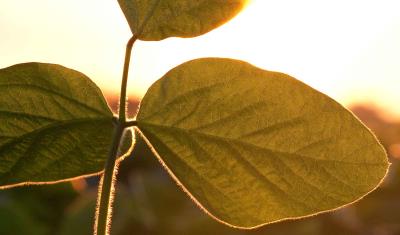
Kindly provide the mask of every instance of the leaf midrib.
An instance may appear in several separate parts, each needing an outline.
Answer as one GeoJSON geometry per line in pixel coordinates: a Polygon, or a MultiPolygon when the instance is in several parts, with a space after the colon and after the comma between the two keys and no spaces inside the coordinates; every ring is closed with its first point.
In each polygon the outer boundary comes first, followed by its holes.
{"type": "Polygon", "coordinates": [[[62,121],[58,121],[41,127],[25,133],[25,134],[18,136],[14,137],[1,145],[0,146],[0,157],[3,150],[10,145],[12,145],[16,142],[18,142],[28,136],[31,135],[45,131],[53,128],[74,124],[79,124],[87,122],[100,121],[105,121],[110,120],[108,121],[112,122],[112,118],[106,118],[104,117],[100,118],[86,118],[74,119],[62,121]]]}
{"type": "Polygon", "coordinates": [[[153,4],[148,12],[144,18],[144,19],[141,25],[138,25],[137,33],[138,37],[142,36],[142,33],[148,22],[153,15],[156,10],[157,9],[159,4],[162,1],[160,0],[155,0],[153,3],[153,4]]]}
{"type": "Polygon", "coordinates": [[[190,134],[209,137],[209,138],[213,138],[223,140],[229,142],[237,143],[247,146],[245,145],[250,146],[256,148],[272,152],[276,154],[285,154],[285,155],[294,157],[296,159],[300,156],[314,161],[318,161],[338,163],[349,164],[359,165],[382,166],[386,166],[385,164],[379,163],[370,163],[364,162],[366,163],[356,162],[350,162],[338,160],[328,159],[319,159],[311,157],[306,155],[302,155],[294,153],[281,151],[268,148],[251,143],[243,141],[243,140],[220,136],[211,134],[190,129],[186,129],[178,127],[173,126],[169,126],[142,121],[138,120],[138,124],[139,130],[141,125],[144,125],[167,129],[173,129],[190,134]]]}

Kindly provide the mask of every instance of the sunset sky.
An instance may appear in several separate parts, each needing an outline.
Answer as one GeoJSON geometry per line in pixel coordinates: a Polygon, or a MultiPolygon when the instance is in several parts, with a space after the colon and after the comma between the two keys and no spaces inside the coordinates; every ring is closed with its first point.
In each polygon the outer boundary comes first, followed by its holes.
{"type": "MultiPolygon", "coordinates": [[[[331,1],[309,0],[281,0],[277,1],[253,0],[244,11],[233,20],[208,34],[192,39],[183,39],[173,38],[158,42],[137,42],[134,49],[129,87],[129,93],[141,98],[149,86],[171,68],[185,61],[200,57],[228,57],[244,60],[264,69],[283,72],[289,74],[332,97],[345,105],[358,102],[375,104],[394,115],[400,116],[400,18],[398,0],[343,0],[331,1]]],[[[21,62],[33,61],[57,63],[83,72],[96,82],[106,94],[119,92],[119,87],[126,41],[130,38],[131,33],[116,0],[0,0],[0,69],[21,62]]]]}

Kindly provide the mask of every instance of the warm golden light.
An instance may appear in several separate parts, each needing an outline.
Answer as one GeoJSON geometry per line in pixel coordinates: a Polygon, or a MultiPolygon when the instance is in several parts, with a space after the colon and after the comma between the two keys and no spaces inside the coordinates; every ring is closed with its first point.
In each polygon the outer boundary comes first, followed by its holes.
{"type": "MultiPolygon", "coordinates": [[[[140,42],[135,46],[129,87],[130,93],[141,97],[152,83],[173,67],[185,61],[199,57],[230,57],[247,61],[264,69],[284,72],[297,78],[343,103],[364,102],[374,103],[393,113],[400,115],[399,101],[400,97],[400,16],[398,12],[397,1],[389,0],[376,1],[344,0],[325,2],[314,0],[295,1],[291,0],[272,1],[260,0],[253,0],[242,13],[224,26],[203,36],[191,39],[172,38],[159,42],[140,42]]],[[[0,4],[0,67],[28,61],[36,61],[56,63],[82,71],[93,79],[107,93],[118,92],[119,88],[125,45],[130,36],[129,28],[116,1],[103,0],[37,1],[25,1],[21,6],[21,1],[3,0],[0,4]]]]}

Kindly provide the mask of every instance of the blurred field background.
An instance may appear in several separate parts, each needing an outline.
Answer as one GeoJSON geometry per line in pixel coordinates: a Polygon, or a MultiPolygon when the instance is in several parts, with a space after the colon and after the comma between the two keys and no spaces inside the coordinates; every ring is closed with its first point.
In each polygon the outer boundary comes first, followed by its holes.
{"type": "MultiPolygon", "coordinates": [[[[374,131],[387,150],[392,164],[389,174],[382,186],[356,204],[334,212],[296,221],[290,221],[266,226],[254,231],[235,230],[220,224],[207,216],[183,193],[167,174],[140,138],[133,154],[124,161],[119,171],[112,235],[149,234],[196,234],[237,235],[241,234],[292,235],[400,235],[400,17],[397,0],[339,0],[330,2],[314,0],[285,0],[277,1],[253,0],[243,12],[230,22],[209,34],[193,39],[168,39],[161,42],[137,42],[134,49],[129,86],[130,102],[130,116],[133,117],[140,99],[151,84],[171,68],[187,60],[207,56],[230,57],[247,61],[261,68],[288,73],[334,98],[349,108],[369,127],[374,131]]],[[[61,64],[85,73],[97,83],[106,95],[111,107],[116,107],[126,42],[131,34],[116,0],[84,0],[54,1],[0,0],[0,68],[28,61],[36,61],[61,64]]],[[[0,235],[86,235],[92,232],[98,177],[53,185],[21,187],[0,191],[0,235]]]]}

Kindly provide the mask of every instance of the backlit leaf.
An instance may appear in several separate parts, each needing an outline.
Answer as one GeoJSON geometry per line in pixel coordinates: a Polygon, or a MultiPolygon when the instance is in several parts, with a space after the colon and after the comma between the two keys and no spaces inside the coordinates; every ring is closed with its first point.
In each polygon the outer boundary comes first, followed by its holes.
{"type": "Polygon", "coordinates": [[[229,59],[208,58],[190,61],[174,68],[150,88],[142,101],[137,118],[139,128],[154,148],[160,159],[183,188],[208,212],[217,219],[233,226],[251,228],[285,219],[296,218],[334,209],[353,202],[370,192],[378,186],[388,170],[388,161],[384,150],[375,137],[353,114],[332,99],[291,77],[281,73],[265,71],[244,62],[229,59]]]}
{"type": "Polygon", "coordinates": [[[102,170],[110,147],[114,129],[113,115],[97,86],[84,75],[78,72],[58,65],[37,63],[28,63],[11,66],[0,70],[0,186],[5,187],[20,184],[55,181],[96,173],[102,170]]]}
{"type": "Polygon", "coordinates": [[[234,17],[243,7],[247,0],[157,0],[118,0],[120,6],[123,11],[133,33],[137,35],[140,40],[154,41],[161,40],[170,37],[194,37],[208,32],[234,17]]]}

